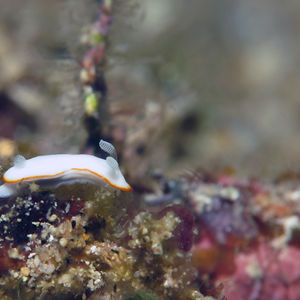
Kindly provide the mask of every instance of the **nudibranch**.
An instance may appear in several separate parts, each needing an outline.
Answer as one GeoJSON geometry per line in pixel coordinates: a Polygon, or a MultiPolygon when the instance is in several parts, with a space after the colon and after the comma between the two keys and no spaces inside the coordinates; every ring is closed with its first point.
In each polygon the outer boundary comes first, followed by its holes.
{"type": "Polygon", "coordinates": [[[110,155],[105,159],[99,158],[93,155],[81,154],[59,154],[38,156],[27,160],[22,156],[18,155],[15,159],[14,166],[8,169],[2,176],[4,183],[0,188],[0,198],[6,198],[15,195],[21,182],[36,182],[41,185],[53,185],[57,186],[63,184],[69,184],[75,182],[88,182],[96,184],[105,182],[111,186],[119,190],[128,191],[132,190],[131,186],[127,183],[123,175],[120,170],[118,165],[116,151],[113,145],[105,141],[101,140],[99,144],[100,148],[110,155]]]}

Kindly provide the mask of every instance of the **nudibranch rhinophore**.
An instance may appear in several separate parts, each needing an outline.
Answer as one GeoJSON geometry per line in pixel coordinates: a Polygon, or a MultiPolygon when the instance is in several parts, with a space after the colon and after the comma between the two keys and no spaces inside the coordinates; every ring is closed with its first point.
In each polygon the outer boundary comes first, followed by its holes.
{"type": "Polygon", "coordinates": [[[82,154],[59,154],[38,156],[27,160],[23,157],[19,155],[15,158],[14,166],[8,169],[2,176],[4,183],[0,188],[0,198],[6,198],[14,195],[17,191],[19,184],[23,182],[38,182],[38,184],[54,185],[69,184],[75,182],[88,182],[96,184],[105,182],[114,188],[126,191],[132,190],[131,186],[127,183],[123,175],[120,170],[118,165],[116,151],[113,145],[105,141],[101,140],[99,144],[101,149],[111,155],[104,159],[92,155],[82,154]]]}

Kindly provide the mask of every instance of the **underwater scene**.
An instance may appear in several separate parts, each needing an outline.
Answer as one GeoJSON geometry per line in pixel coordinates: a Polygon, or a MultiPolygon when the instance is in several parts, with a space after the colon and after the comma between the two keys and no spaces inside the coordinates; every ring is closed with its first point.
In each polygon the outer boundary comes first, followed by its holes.
{"type": "Polygon", "coordinates": [[[3,0],[0,6],[0,300],[300,300],[300,7],[300,2],[272,0],[200,0],[89,0],[79,1],[63,0],[41,1],[3,0]]]}

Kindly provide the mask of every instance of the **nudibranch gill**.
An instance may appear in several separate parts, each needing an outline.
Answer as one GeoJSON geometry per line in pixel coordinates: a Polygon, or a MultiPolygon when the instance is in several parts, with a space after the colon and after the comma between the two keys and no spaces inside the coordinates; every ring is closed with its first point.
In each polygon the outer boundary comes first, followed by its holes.
{"type": "Polygon", "coordinates": [[[125,191],[132,190],[131,186],[127,183],[119,168],[115,149],[113,145],[105,141],[101,140],[99,144],[102,149],[110,155],[105,159],[99,158],[93,155],[81,154],[59,154],[38,156],[27,160],[23,157],[19,155],[15,158],[14,166],[8,169],[2,176],[4,183],[0,188],[0,198],[5,198],[14,195],[17,191],[20,183],[25,182],[36,182],[41,185],[53,185],[57,186],[63,184],[68,184],[76,182],[88,182],[96,184],[100,184],[104,182],[117,189],[125,191]]]}

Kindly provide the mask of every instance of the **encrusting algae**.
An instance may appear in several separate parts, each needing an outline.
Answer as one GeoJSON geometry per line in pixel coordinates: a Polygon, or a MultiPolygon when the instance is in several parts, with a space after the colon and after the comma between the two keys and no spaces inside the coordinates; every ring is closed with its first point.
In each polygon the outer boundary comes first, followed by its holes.
{"type": "Polygon", "coordinates": [[[163,255],[163,250],[162,241],[169,239],[174,235],[172,233],[177,225],[180,223],[180,219],[173,214],[172,212],[168,212],[165,216],[158,220],[153,220],[152,215],[148,212],[142,212],[135,216],[135,217],[129,228],[129,234],[132,239],[129,243],[130,248],[146,248],[154,254],[159,255],[163,255]]]}
{"type": "MultiPolygon", "coordinates": [[[[177,215],[170,211],[161,216],[137,208],[133,209],[133,198],[120,193],[106,191],[102,193],[89,191],[89,185],[80,186],[80,196],[61,201],[56,194],[48,192],[35,192],[25,191],[19,196],[3,203],[0,209],[1,244],[0,255],[1,275],[0,279],[1,291],[1,299],[89,299],[100,299],[104,295],[109,295],[107,299],[151,299],[151,297],[138,295],[152,295],[158,299],[204,299],[198,291],[192,288],[192,282],[195,277],[195,271],[191,266],[191,256],[174,247],[173,232],[181,221],[177,215]],[[85,189],[88,200],[83,199],[85,189]]],[[[69,195],[70,186],[66,190],[69,195]]],[[[58,195],[62,194],[60,189],[58,195]]]]}

